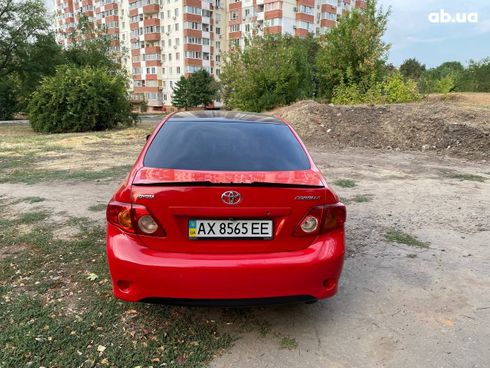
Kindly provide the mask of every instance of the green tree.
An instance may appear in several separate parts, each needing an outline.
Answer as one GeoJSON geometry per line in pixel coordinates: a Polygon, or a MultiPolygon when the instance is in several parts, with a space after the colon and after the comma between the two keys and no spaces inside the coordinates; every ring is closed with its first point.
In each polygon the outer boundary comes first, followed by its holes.
{"type": "Polygon", "coordinates": [[[400,67],[400,71],[404,78],[418,80],[426,69],[426,66],[420,63],[417,59],[413,58],[412,58],[405,60],[401,66],[400,67]]]}
{"type": "Polygon", "coordinates": [[[490,92],[490,58],[486,58],[478,62],[474,61],[470,61],[469,65],[464,74],[463,78],[466,82],[463,88],[468,91],[479,92],[490,92]]]}
{"type": "Polygon", "coordinates": [[[272,108],[276,106],[289,104],[299,99],[313,96],[315,87],[314,70],[310,58],[316,54],[316,45],[311,38],[303,39],[278,35],[270,35],[263,37],[255,37],[249,40],[247,44],[243,49],[237,48],[232,49],[226,57],[220,76],[224,101],[227,107],[238,109],[258,112],[272,108]]]}
{"type": "Polygon", "coordinates": [[[18,112],[18,100],[16,96],[19,94],[18,87],[18,82],[12,76],[8,76],[0,79],[0,120],[10,120],[14,118],[16,112],[18,112]]]}
{"type": "Polygon", "coordinates": [[[121,54],[115,51],[111,44],[111,38],[104,29],[96,25],[85,16],[81,15],[79,20],[75,29],[69,37],[74,41],[65,52],[66,58],[68,62],[81,67],[85,66],[102,67],[112,70],[120,71],[122,67],[120,63],[121,54]]]}
{"type": "Polygon", "coordinates": [[[66,63],[65,55],[62,48],[56,41],[53,33],[49,33],[45,35],[39,35],[35,41],[26,47],[21,57],[22,63],[18,67],[17,73],[19,84],[19,108],[23,110],[27,107],[27,103],[32,92],[37,88],[43,77],[54,75],[58,66],[66,63]]]}
{"type": "Polygon", "coordinates": [[[382,80],[386,70],[385,65],[390,45],[381,40],[387,28],[390,10],[384,11],[383,7],[378,8],[376,0],[368,0],[365,9],[355,9],[349,14],[341,17],[336,27],[321,38],[322,47],[320,49],[316,60],[320,83],[320,95],[325,97],[330,98],[335,87],[341,83],[361,85],[366,91],[372,85],[382,80]]]}
{"type": "Polygon", "coordinates": [[[134,122],[127,92],[127,80],[121,73],[114,73],[100,67],[86,67],[60,66],[54,76],[44,78],[39,87],[32,95],[28,106],[28,110],[31,126],[35,131],[49,133],[76,132],[111,129],[119,125],[129,126],[134,122]]]}
{"type": "Polygon", "coordinates": [[[194,104],[193,96],[189,79],[184,76],[180,76],[182,77],[176,83],[173,90],[172,103],[175,107],[182,108],[186,110],[195,105],[194,104]]]}
{"type": "Polygon", "coordinates": [[[191,96],[191,100],[192,106],[201,106],[205,107],[213,103],[213,102],[217,97],[218,89],[218,85],[214,78],[204,69],[200,69],[200,70],[191,74],[188,79],[191,96]]]}
{"type": "Polygon", "coordinates": [[[437,92],[440,93],[447,93],[455,91],[459,91],[468,90],[468,82],[465,78],[465,69],[461,62],[455,61],[451,61],[449,62],[445,62],[435,68],[430,69],[424,72],[420,81],[420,89],[425,93],[437,92]],[[451,90],[447,90],[448,85],[451,90]],[[452,84],[448,82],[452,80],[452,84]],[[446,87],[441,89],[443,85],[446,87]],[[440,92],[444,90],[447,92],[440,92]]]}
{"type": "Polygon", "coordinates": [[[31,40],[45,34],[48,27],[48,23],[45,17],[45,8],[42,0],[2,0],[0,3],[0,78],[3,78],[17,71],[20,64],[22,64],[22,56],[29,44],[31,40]]]}

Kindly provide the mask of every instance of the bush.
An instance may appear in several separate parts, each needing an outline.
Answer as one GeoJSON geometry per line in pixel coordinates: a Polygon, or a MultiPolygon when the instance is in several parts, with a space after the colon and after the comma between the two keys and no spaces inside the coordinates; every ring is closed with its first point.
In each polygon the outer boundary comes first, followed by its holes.
{"type": "Polygon", "coordinates": [[[435,81],[434,87],[434,91],[437,93],[447,94],[453,91],[455,87],[456,83],[455,84],[455,79],[452,74],[448,75],[439,79],[439,80],[435,81]]]}
{"type": "Polygon", "coordinates": [[[405,81],[402,76],[402,75],[398,73],[394,73],[388,77],[385,81],[382,86],[384,93],[386,103],[405,103],[419,101],[421,98],[416,82],[410,79],[405,81]]]}
{"type": "Polygon", "coordinates": [[[419,101],[421,97],[416,84],[413,80],[409,80],[405,81],[400,73],[391,73],[382,83],[367,84],[371,86],[367,88],[362,84],[358,84],[352,83],[348,84],[342,83],[335,87],[333,94],[332,102],[336,104],[368,104],[391,103],[403,103],[419,101]]]}
{"type": "Polygon", "coordinates": [[[126,90],[127,82],[123,74],[113,73],[104,68],[88,67],[79,68],[71,66],[64,66],[59,68],[54,76],[45,78],[32,96],[28,106],[28,111],[31,124],[34,131],[49,133],[96,131],[114,128],[120,125],[128,126],[134,123],[130,104],[126,90]]]}

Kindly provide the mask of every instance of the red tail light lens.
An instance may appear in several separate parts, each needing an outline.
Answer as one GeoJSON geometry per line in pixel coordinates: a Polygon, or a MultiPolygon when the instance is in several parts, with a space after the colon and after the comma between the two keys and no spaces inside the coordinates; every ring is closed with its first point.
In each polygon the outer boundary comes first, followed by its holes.
{"type": "Polygon", "coordinates": [[[112,201],[107,205],[106,215],[107,221],[112,224],[119,227],[124,230],[128,232],[134,233],[134,230],[131,217],[131,205],[127,203],[124,203],[116,201],[112,201]]]}
{"type": "Polygon", "coordinates": [[[107,219],[108,222],[122,229],[127,232],[162,237],[166,235],[164,228],[157,222],[145,206],[120,202],[116,201],[111,201],[108,205],[106,213],[107,219]]]}
{"type": "Polygon", "coordinates": [[[331,231],[344,225],[346,218],[346,209],[344,205],[338,202],[337,204],[313,207],[300,222],[295,230],[293,235],[299,237],[310,236],[331,231]]]}
{"type": "Polygon", "coordinates": [[[324,210],[322,228],[321,232],[327,232],[337,228],[341,227],[345,224],[346,218],[346,207],[341,203],[336,203],[338,204],[323,206],[324,210]]]}

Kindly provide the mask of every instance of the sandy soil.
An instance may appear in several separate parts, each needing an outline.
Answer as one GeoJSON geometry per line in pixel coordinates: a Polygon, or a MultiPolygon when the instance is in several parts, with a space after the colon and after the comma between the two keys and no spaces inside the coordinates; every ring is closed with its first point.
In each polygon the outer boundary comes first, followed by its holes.
{"type": "Polygon", "coordinates": [[[425,154],[381,153],[368,150],[355,150],[331,152],[319,151],[312,147],[313,156],[329,180],[352,178],[359,184],[353,189],[337,188],[341,196],[349,198],[357,194],[369,194],[373,200],[366,203],[353,203],[348,206],[347,236],[349,249],[339,294],[334,298],[311,305],[297,305],[257,309],[258,318],[270,322],[273,333],[261,338],[259,333],[246,333],[231,350],[214,361],[212,367],[453,367],[487,367],[490,357],[490,167],[456,160],[441,160],[425,154]],[[403,230],[430,244],[428,249],[389,243],[383,237],[388,228],[403,230]],[[487,182],[481,183],[448,179],[441,174],[446,170],[458,170],[462,172],[486,174],[487,182]],[[297,348],[282,350],[279,336],[289,336],[297,342],[297,348]]]}
{"type": "MultiPolygon", "coordinates": [[[[357,185],[353,188],[334,187],[341,196],[349,201],[347,229],[348,253],[339,293],[335,298],[314,304],[252,309],[256,320],[268,326],[268,333],[262,335],[256,327],[244,332],[231,350],[216,358],[211,365],[215,367],[406,367],[487,367],[490,360],[490,168],[489,162],[450,157],[446,157],[439,152],[408,152],[357,148],[337,148],[330,140],[319,142],[318,137],[305,131],[301,132],[317,164],[331,183],[341,179],[353,179],[357,185]],[[428,249],[388,242],[384,236],[389,229],[400,230],[430,244],[428,249]],[[369,200],[360,204],[353,201],[356,195],[365,195],[369,200]],[[289,342],[286,349],[280,344],[286,336],[289,342]]],[[[132,164],[144,142],[144,137],[151,125],[136,129],[73,139],[75,135],[33,136],[45,145],[57,145],[43,160],[43,147],[36,148],[35,142],[13,139],[0,142],[7,159],[25,149],[34,150],[36,160],[31,166],[35,168],[71,168],[79,162],[82,167],[132,164]]],[[[63,215],[92,218],[102,224],[104,220],[104,210],[92,211],[90,207],[108,202],[120,179],[96,181],[53,181],[34,184],[0,183],[0,197],[10,199],[40,196],[46,200],[33,205],[22,201],[16,205],[18,211],[29,211],[29,206],[51,210],[55,221],[62,223],[63,215]]],[[[74,236],[70,229],[62,227],[59,236],[74,236]]],[[[234,328],[222,322],[220,329],[234,328]]],[[[215,314],[213,310],[204,310],[200,313],[215,314]]]]}
{"type": "MultiPolygon", "coordinates": [[[[357,149],[324,151],[309,145],[315,160],[329,181],[350,178],[358,184],[353,188],[335,188],[342,197],[349,199],[357,195],[368,195],[370,202],[348,204],[347,236],[349,249],[339,294],[335,298],[315,304],[253,309],[257,319],[269,324],[271,332],[263,336],[256,330],[243,333],[232,349],[212,362],[212,367],[285,367],[308,366],[350,367],[354,366],[377,367],[423,366],[428,367],[485,367],[490,359],[490,233],[489,229],[490,187],[490,166],[456,159],[442,159],[427,153],[407,153],[357,149]],[[401,230],[431,244],[427,250],[387,242],[383,236],[389,228],[401,230]],[[485,182],[463,181],[446,177],[448,172],[472,174],[486,178],[485,182]],[[281,339],[287,335],[297,346],[290,349],[281,348],[281,339]]],[[[38,195],[47,199],[39,205],[57,212],[65,211],[68,215],[92,217],[103,223],[104,212],[91,212],[88,207],[109,200],[117,182],[98,183],[0,184],[0,193],[12,198],[38,195]]]]}

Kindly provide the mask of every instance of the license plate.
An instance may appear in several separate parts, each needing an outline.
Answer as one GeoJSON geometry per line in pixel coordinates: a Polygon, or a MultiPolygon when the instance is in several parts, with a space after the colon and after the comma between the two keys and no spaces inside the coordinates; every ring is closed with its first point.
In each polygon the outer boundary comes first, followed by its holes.
{"type": "Polygon", "coordinates": [[[193,219],[189,220],[188,233],[189,239],[220,238],[247,238],[272,239],[273,235],[273,224],[272,220],[202,220],[193,219]]]}

